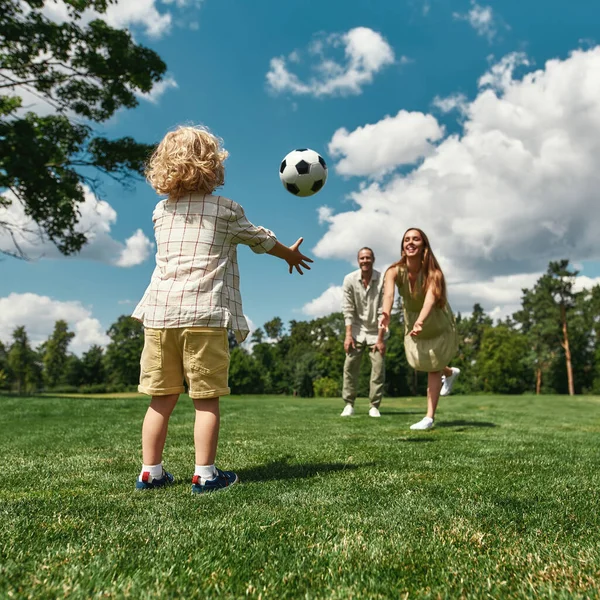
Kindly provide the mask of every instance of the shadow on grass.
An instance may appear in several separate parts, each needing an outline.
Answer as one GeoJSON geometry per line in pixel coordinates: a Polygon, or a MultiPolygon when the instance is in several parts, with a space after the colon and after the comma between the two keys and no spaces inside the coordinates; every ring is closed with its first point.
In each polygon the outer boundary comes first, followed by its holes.
{"type": "Polygon", "coordinates": [[[391,411],[384,410],[380,410],[381,415],[384,416],[390,416],[394,417],[407,415],[418,414],[423,414],[424,411],[422,410],[415,411],[411,410],[391,411]]]}
{"type": "Polygon", "coordinates": [[[400,442],[413,443],[433,442],[437,440],[430,437],[415,437],[413,438],[403,438],[399,439],[400,442]]]}
{"type": "Polygon", "coordinates": [[[497,427],[496,423],[481,421],[475,421],[457,420],[452,421],[448,421],[436,423],[436,427],[442,428],[447,427],[479,427],[490,428],[497,427]]]}
{"type": "Polygon", "coordinates": [[[290,464],[288,456],[263,465],[237,471],[241,480],[245,482],[258,481],[262,482],[267,481],[293,479],[297,479],[311,477],[343,471],[353,470],[376,465],[373,462],[360,464],[336,463],[314,463],[290,464]]]}

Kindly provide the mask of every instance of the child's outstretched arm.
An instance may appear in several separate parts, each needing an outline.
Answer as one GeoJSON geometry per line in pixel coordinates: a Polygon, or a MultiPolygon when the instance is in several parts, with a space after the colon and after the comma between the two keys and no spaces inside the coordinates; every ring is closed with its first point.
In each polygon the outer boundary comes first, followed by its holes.
{"type": "Polygon", "coordinates": [[[303,241],[303,238],[299,238],[294,244],[289,247],[287,247],[278,241],[272,249],[267,252],[269,254],[285,260],[288,263],[290,275],[295,267],[301,276],[303,273],[302,268],[310,270],[310,266],[306,263],[312,263],[313,260],[302,254],[298,249],[303,241]]]}

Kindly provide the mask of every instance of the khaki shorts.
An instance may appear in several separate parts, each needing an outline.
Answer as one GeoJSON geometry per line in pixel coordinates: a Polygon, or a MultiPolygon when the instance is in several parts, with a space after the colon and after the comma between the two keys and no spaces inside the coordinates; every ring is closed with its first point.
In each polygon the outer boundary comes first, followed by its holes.
{"type": "Polygon", "coordinates": [[[190,398],[197,399],[219,397],[231,393],[228,384],[229,348],[226,328],[210,328],[198,327],[191,328],[157,329],[148,328],[144,330],[145,341],[140,363],[141,366],[139,392],[155,396],[184,393],[183,381],[187,381],[190,398]]]}

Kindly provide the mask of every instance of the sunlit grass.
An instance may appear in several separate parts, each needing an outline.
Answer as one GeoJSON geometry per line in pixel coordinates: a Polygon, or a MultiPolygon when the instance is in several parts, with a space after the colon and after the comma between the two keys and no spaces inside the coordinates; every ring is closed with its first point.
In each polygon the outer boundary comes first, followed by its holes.
{"type": "Polygon", "coordinates": [[[192,406],[183,398],[172,416],[164,463],[179,481],[170,489],[141,493],[132,491],[140,463],[140,426],[148,402],[142,399],[72,398],[0,398],[2,477],[0,485],[0,597],[263,598],[592,598],[600,594],[599,471],[600,398],[590,397],[451,397],[442,401],[434,430],[414,433],[407,428],[424,414],[424,398],[384,400],[381,419],[367,417],[368,402],[358,402],[356,417],[341,419],[341,400],[246,396],[223,399],[218,466],[238,471],[243,484],[211,496],[191,496],[190,479],[193,471],[192,406]]]}

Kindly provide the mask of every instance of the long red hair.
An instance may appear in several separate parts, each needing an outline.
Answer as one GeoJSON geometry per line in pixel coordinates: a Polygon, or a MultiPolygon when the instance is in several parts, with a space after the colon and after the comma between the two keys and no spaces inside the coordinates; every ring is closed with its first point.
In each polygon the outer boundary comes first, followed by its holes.
{"type": "Polygon", "coordinates": [[[427,291],[432,284],[433,292],[436,299],[436,305],[440,308],[445,308],[447,301],[447,293],[445,279],[440,266],[432,250],[427,236],[421,229],[414,227],[410,227],[404,233],[402,237],[401,248],[401,256],[400,260],[390,266],[390,269],[396,267],[403,269],[408,273],[407,262],[407,257],[404,250],[404,239],[409,231],[417,231],[420,235],[423,241],[420,271],[423,275],[423,289],[427,291]]]}

